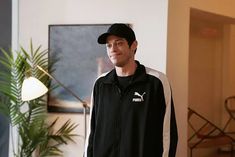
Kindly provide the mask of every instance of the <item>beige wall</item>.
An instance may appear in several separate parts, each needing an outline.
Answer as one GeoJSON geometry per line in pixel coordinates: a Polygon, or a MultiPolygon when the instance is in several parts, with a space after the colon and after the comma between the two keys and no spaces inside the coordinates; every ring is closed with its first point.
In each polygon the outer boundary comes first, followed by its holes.
{"type": "MultiPolygon", "coordinates": [[[[234,46],[235,38],[235,26],[233,25],[228,25],[228,24],[224,26],[224,31],[223,50],[224,54],[223,55],[223,70],[222,85],[223,83],[222,96],[223,100],[225,100],[228,96],[235,95],[235,69],[234,71],[235,63],[235,44],[234,46]]],[[[221,124],[225,124],[228,119],[228,115],[226,111],[223,106],[223,109],[221,110],[222,114],[221,124]]]]}
{"type": "Polygon", "coordinates": [[[188,53],[189,31],[189,9],[187,1],[181,0],[169,0],[168,23],[168,36],[167,43],[168,41],[167,50],[167,74],[169,78],[172,85],[173,94],[175,103],[176,113],[176,117],[178,121],[179,143],[177,153],[177,157],[186,157],[187,151],[187,115],[188,93],[188,53]]]}
{"type": "Polygon", "coordinates": [[[223,74],[223,87],[224,85],[223,92],[223,98],[225,98],[234,94],[235,94],[235,69],[234,71],[235,63],[235,44],[234,46],[235,40],[235,26],[234,24],[232,25],[225,25],[224,30],[224,37],[223,46],[224,44],[223,51],[226,52],[223,57],[223,61],[224,65],[223,64],[224,69],[223,74]]]}
{"type": "MultiPolygon", "coordinates": [[[[190,13],[190,8],[194,8],[199,9],[217,14],[226,15],[226,16],[235,17],[234,6],[235,8],[235,2],[232,0],[227,0],[223,1],[217,0],[206,0],[208,1],[200,0],[192,0],[188,1],[184,0],[169,0],[168,21],[168,27],[167,50],[167,74],[172,84],[172,88],[174,93],[174,97],[176,109],[177,119],[179,119],[178,128],[179,126],[179,143],[178,156],[183,157],[187,157],[187,109],[189,102],[189,60],[189,41],[190,13]]],[[[206,106],[205,105],[206,111],[210,110],[206,106]]],[[[211,118],[212,117],[218,116],[211,114],[211,118]]],[[[221,48],[220,46],[216,48],[221,48]]],[[[216,95],[217,93],[213,93],[216,95]]]]}
{"type": "Polygon", "coordinates": [[[189,57],[189,106],[193,109],[205,116],[220,126],[221,119],[222,99],[223,84],[222,86],[223,56],[223,29],[223,25],[195,19],[191,19],[190,30],[189,57]],[[208,29],[217,31],[217,33],[210,34],[206,32],[208,29]]]}

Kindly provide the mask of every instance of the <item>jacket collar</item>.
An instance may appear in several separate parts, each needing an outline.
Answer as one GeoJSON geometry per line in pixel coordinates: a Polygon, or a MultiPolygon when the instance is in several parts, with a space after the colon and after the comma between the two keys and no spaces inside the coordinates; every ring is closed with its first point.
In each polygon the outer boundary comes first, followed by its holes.
{"type": "MultiPolygon", "coordinates": [[[[132,79],[132,83],[144,81],[146,80],[146,73],[145,66],[139,63],[139,61],[136,61],[137,66],[136,70],[132,79]]],[[[118,83],[117,78],[118,77],[116,73],[116,70],[114,69],[110,71],[106,76],[106,80],[103,82],[108,83],[112,83],[116,84],[118,83]]]]}

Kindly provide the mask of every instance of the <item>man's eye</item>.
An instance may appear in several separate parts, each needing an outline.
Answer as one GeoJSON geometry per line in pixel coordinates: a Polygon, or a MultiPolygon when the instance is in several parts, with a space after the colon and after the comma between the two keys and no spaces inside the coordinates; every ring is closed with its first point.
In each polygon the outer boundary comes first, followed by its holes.
{"type": "Polygon", "coordinates": [[[119,41],[115,44],[117,44],[117,46],[122,46],[124,42],[123,41],[119,41]]]}
{"type": "Polygon", "coordinates": [[[107,49],[108,48],[111,48],[112,45],[110,44],[106,44],[107,49]]]}

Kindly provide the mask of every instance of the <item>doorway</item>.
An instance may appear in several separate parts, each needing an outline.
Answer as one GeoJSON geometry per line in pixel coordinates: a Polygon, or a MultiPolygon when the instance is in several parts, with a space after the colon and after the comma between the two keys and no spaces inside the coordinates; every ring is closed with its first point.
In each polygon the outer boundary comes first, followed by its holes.
{"type": "MultiPolygon", "coordinates": [[[[235,41],[235,25],[235,19],[207,12],[202,11],[197,9],[190,9],[190,21],[189,54],[189,107],[201,114],[212,122],[218,126],[222,128],[226,120],[226,114],[224,106],[224,101],[227,96],[235,95],[235,46],[233,46],[235,41]]],[[[202,156],[205,154],[210,154],[216,150],[214,149],[207,150],[201,149],[196,152],[197,156],[202,156]]]]}

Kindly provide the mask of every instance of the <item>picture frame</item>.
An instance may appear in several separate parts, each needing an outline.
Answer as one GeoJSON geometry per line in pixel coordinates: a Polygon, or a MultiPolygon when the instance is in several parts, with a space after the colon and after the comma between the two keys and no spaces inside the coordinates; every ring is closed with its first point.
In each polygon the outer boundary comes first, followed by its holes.
{"type": "MultiPolygon", "coordinates": [[[[75,93],[79,97],[86,102],[89,107],[90,102],[90,98],[95,80],[97,79],[99,75],[112,69],[113,67],[107,56],[106,51],[105,45],[101,45],[97,43],[98,36],[103,33],[107,31],[111,24],[66,24],[60,25],[55,25],[49,25],[49,38],[48,42],[49,56],[49,63],[55,61],[55,64],[53,64],[53,69],[55,69],[51,74],[61,82],[65,86],[75,93]]],[[[81,102],[74,98],[71,94],[67,92],[54,81],[52,80],[49,87],[57,87],[49,92],[48,97],[48,112],[67,113],[83,113],[84,109],[81,102]]]]}

